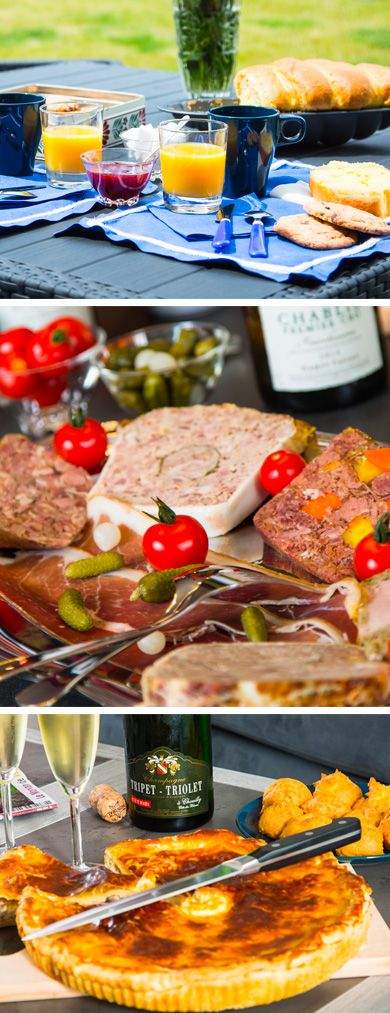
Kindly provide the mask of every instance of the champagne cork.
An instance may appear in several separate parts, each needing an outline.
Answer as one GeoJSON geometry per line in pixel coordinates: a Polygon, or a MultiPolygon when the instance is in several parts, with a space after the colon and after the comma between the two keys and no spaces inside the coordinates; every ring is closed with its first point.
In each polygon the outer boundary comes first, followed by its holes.
{"type": "Polygon", "coordinates": [[[92,789],[89,796],[89,804],[98,814],[101,818],[110,823],[118,823],[126,816],[127,810],[126,802],[123,796],[114,788],[106,784],[99,784],[92,789]]]}

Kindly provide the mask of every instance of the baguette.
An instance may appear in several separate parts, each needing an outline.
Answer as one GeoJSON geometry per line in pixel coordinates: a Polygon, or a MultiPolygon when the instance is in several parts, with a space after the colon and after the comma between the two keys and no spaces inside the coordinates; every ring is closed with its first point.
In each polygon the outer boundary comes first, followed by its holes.
{"type": "Polygon", "coordinates": [[[390,68],[375,64],[365,63],[354,65],[345,62],[322,59],[311,59],[303,61],[288,57],[269,64],[257,65],[240,70],[235,77],[235,90],[241,104],[254,104],[275,107],[282,111],[290,111],[349,110],[390,106],[390,68]]]}

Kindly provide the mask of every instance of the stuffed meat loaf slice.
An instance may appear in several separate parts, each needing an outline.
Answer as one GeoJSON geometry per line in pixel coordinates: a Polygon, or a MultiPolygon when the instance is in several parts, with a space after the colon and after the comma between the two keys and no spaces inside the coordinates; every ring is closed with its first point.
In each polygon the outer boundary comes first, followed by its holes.
{"type": "Polygon", "coordinates": [[[256,476],[266,455],[278,449],[287,448],[302,452],[314,438],[314,427],[287,416],[261,412],[231,404],[157,409],[132,421],[117,439],[110,457],[89,497],[88,513],[94,524],[107,519],[142,534],[150,524],[148,514],[156,512],[154,497],[158,496],[177,512],[191,514],[205,526],[209,536],[217,536],[228,532],[253,512],[265,497],[256,482],[256,476]]]}
{"type": "Polygon", "coordinates": [[[372,530],[380,516],[389,509],[390,491],[390,471],[386,470],[390,459],[390,451],[382,457],[378,444],[367,435],[349,427],[332,440],[328,447],[308,465],[288,487],[258,510],[254,518],[255,525],[265,540],[283,555],[325,582],[333,582],[343,577],[353,575],[353,558],[354,548],[358,541],[372,530]]]}
{"type": "Polygon", "coordinates": [[[60,548],[72,544],[82,533],[87,521],[87,494],[93,481],[84,469],[70,464],[57,455],[53,449],[42,444],[35,444],[23,435],[11,434],[0,440],[0,548],[60,548]]]}
{"type": "Polygon", "coordinates": [[[350,644],[315,644],[293,643],[271,643],[231,642],[226,643],[192,644],[173,651],[158,659],[144,671],[142,678],[143,697],[145,705],[174,707],[191,706],[209,707],[214,706],[368,706],[383,704],[389,696],[389,666],[383,662],[368,662],[359,648],[350,644]]]}

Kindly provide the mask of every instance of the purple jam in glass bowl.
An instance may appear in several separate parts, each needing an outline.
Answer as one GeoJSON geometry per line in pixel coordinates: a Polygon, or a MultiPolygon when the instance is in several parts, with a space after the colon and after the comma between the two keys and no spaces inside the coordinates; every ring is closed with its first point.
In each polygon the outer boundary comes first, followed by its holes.
{"type": "Polygon", "coordinates": [[[144,155],[140,153],[138,157],[125,146],[117,146],[109,145],[101,151],[89,151],[81,156],[89,181],[106,205],[113,206],[132,206],[138,202],[141,192],[149,181],[156,163],[157,153],[155,152],[144,155]]]}

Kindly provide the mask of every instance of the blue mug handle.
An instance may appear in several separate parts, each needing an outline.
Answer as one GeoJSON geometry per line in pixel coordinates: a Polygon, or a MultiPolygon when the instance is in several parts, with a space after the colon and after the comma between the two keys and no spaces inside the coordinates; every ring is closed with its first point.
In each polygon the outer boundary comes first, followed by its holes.
{"type": "Polygon", "coordinates": [[[297,143],[304,138],[306,131],[306,124],[305,119],[301,116],[293,114],[285,114],[280,116],[279,144],[283,143],[284,144],[297,143]],[[286,124],[297,125],[297,131],[294,135],[284,133],[284,129],[286,124]]]}

